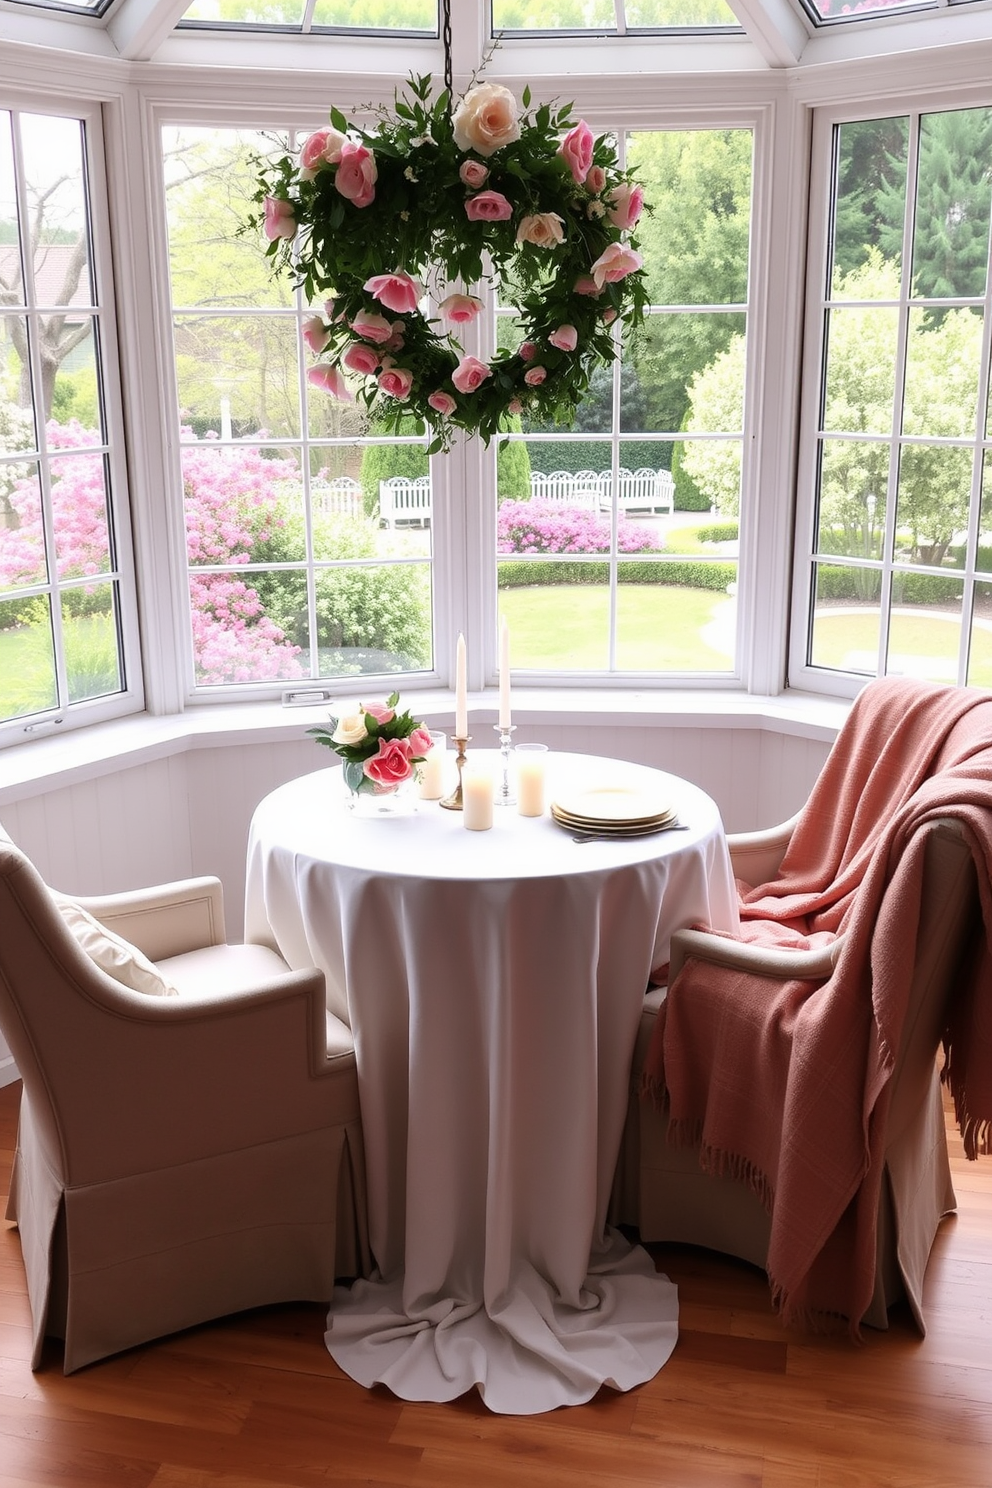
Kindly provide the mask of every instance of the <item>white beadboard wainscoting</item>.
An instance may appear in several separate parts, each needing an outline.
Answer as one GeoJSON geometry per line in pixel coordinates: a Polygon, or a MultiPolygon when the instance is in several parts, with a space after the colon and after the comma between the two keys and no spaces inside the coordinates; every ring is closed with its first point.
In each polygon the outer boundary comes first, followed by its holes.
{"type": "MultiPolygon", "coordinates": [[[[236,941],[242,934],[246,841],[251,814],[260,799],[282,782],[332,764],[333,756],[305,736],[307,727],[327,722],[327,709],[287,709],[248,705],[191,710],[178,717],[156,718],[144,715],[0,751],[0,822],[53,886],[75,894],[105,893],[203,874],[216,875],[224,882],[228,937],[236,941]]],[[[573,697],[548,693],[515,709],[515,743],[538,739],[554,748],[650,764],[692,780],[717,800],[728,831],[748,830],[782,821],[803,803],[850,704],[844,700],[792,696],[762,699],[731,694],[673,698],[669,695],[573,697]]],[[[403,701],[432,726],[452,730],[451,695],[410,695],[403,701]]],[[[475,747],[495,747],[492,694],[477,703],[469,718],[475,747]]],[[[13,1061],[0,1038],[0,1085],[17,1077],[13,1061]]]]}

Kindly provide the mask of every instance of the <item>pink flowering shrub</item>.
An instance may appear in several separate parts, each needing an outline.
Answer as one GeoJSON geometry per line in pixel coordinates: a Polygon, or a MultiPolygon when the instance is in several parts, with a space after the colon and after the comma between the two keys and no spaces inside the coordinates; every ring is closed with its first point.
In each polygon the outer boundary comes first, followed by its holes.
{"type": "MultiPolygon", "coordinates": [[[[106,574],[110,565],[103,455],[96,454],[57,455],[59,450],[76,451],[100,443],[100,436],[74,420],[65,425],[50,421],[46,427],[47,446],[52,455],[52,502],[57,574],[61,580],[106,574]]],[[[45,548],[39,485],[34,472],[15,481],[6,501],[16,525],[0,525],[0,587],[13,588],[46,580],[45,548]]],[[[77,616],[106,609],[106,593],[91,585],[64,593],[65,612],[77,616]]],[[[17,612],[21,623],[32,619],[33,601],[27,601],[23,613],[17,612]]]]}
{"type": "MultiPolygon", "coordinates": [[[[499,508],[497,520],[497,552],[503,553],[610,553],[610,520],[591,510],[539,501],[505,501],[499,508]]],[[[620,516],[618,520],[618,549],[622,554],[657,550],[659,544],[651,530],[620,516]]]]}
{"type": "MultiPolygon", "coordinates": [[[[284,524],[282,491],[288,480],[299,480],[295,467],[248,446],[222,450],[208,440],[186,446],[182,458],[187,550],[190,566],[190,596],[195,666],[198,680],[207,684],[293,679],[301,675],[297,646],[288,642],[283,630],[267,616],[257,590],[236,573],[197,573],[197,565],[235,566],[259,559],[258,548],[272,542],[284,524]]],[[[52,504],[58,576],[62,580],[106,573],[110,566],[103,456],[96,454],[52,455],[52,504]]],[[[45,551],[37,480],[32,475],[16,481],[6,500],[15,525],[0,523],[0,588],[11,589],[45,580],[45,551]]],[[[49,451],[78,450],[99,443],[100,435],[74,422],[64,425],[51,421],[46,430],[49,451]]],[[[106,609],[106,588],[86,585],[63,593],[67,613],[78,616],[106,609]]],[[[29,600],[13,610],[16,623],[30,623],[38,601],[29,600]]]]}
{"type": "Polygon", "coordinates": [[[257,548],[270,543],[284,523],[279,485],[298,478],[294,465],[267,457],[255,446],[220,448],[209,439],[184,447],[182,456],[187,552],[190,565],[191,619],[197,680],[207,684],[295,679],[303,673],[297,658],[300,648],[287,642],[284,631],[266,616],[258,591],[236,574],[196,573],[196,565],[236,565],[251,562],[257,548]]]}

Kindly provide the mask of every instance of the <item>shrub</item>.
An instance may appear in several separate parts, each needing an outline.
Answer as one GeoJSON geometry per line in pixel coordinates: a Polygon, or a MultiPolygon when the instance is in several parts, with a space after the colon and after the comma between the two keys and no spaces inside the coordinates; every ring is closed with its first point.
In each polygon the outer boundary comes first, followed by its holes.
{"type": "MultiPolygon", "coordinates": [[[[500,506],[497,517],[497,552],[502,553],[609,553],[611,541],[610,520],[591,510],[539,501],[506,501],[500,506]]],[[[652,531],[620,515],[617,534],[619,551],[625,553],[647,552],[657,549],[658,543],[652,531]]]]}

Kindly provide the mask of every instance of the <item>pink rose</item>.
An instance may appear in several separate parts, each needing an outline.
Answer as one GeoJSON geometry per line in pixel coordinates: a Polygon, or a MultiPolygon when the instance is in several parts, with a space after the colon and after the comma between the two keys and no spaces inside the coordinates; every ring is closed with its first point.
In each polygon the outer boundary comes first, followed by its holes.
{"type": "Polygon", "coordinates": [[[643,260],[639,253],[618,243],[613,243],[608,246],[591,267],[591,275],[599,288],[605,283],[618,281],[641,268],[643,260]]]}
{"type": "Polygon", "coordinates": [[[585,179],[585,185],[590,194],[597,195],[603,190],[606,182],[606,173],[603,167],[598,165],[592,165],[585,179]]]}
{"type": "Polygon", "coordinates": [[[611,307],[606,307],[601,313],[601,320],[607,325],[611,324],[617,317],[617,310],[611,307]]]}
{"type": "Polygon", "coordinates": [[[411,755],[408,741],[404,739],[380,739],[378,743],[378,753],[363,762],[363,773],[377,785],[390,786],[398,784],[410,778],[412,774],[411,755]]]}
{"type": "Polygon", "coordinates": [[[382,345],[385,352],[394,352],[402,349],[405,344],[405,338],[403,334],[405,329],[405,325],[403,321],[396,321],[392,323],[392,333],[387,341],[382,345]]]}
{"type": "Polygon", "coordinates": [[[643,188],[639,185],[632,186],[623,182],[609,193],[608,200],[611,204],[607,214],[611,222],[622,231],[629,230],[637,221],[642,211],[644,199],[643,188]]]}
{"type": "Polygon", "coordinates": [[[557,213],[539,213],[526,216],[520,222],[516,236],[516,243],[529,243],[539,247],[552,247],[562,242],[564,237],[564,219],[557,213]]]}
{"type": "Polygon", "coordinates": [[[430,731],[422,725],[417,725],[408,737],[408,741],[411,751],[412,758],[420,758],[425,757],[432,747],[432,743],[430,731]]]}
{"type": "Polygon", "coordinates": [[[421,286],[405,271],[400,270],[393,273],[373,276],[364,285],[364,290],[393,312],[403,314],[414,313],[423,292],[421,286]]]}
{"type": "Polygon", "coordinates": [[[550,344],[560,350],[566,352],[574,351],[576,347],[578,336],[576,328],[569,324],[563,324],[551,333],[548,338],[550,344]]]}
{"type": "Polygon", "coordinates": [[[335,129],[324,129],[311,134],[300,149],[300,174],[303,179],[312,179],[322,164],[337,164],[341,158],[341,150],[347,138],[335,129]]]}
{"type": "Polygon", "coordinates": [[[546,369],[542,366],[538,365],[528,369],[524,375],[524,382],[529,386],[538,386],[545,381],[547,374],[546,369]]]}
{"type": "Polygon", "coordinates": [[[324,349],[330,337],[330,332],[320,316],[313,316],[304,321],[302,327],[303,340],[312,354],[317,355],[324,349]]]}
{"type": "Polygon", "coordinates": [[[601,292],[601,286],[598,286],[591,275],[583,275],[578,278],[573,287],[573,293],[580,295],[598,297],[601,292]]]}
{"type": "Polygon", "coordinates": [[[348,345],[341,358],[342,364],[350,370],[364,376],[374,375],[377,371],[380,361],[379,353],[374,350],[369,346],[360,342],[353,342],[348,345]]]}
{"type": "Polygon", "coordinates": [[[499,192],[489,190],[480,192],[468,198],[465,203],[466,214],[470,221],[500,221],[509,220],[513,214],[510,202],[499,192]]]}
{"type": "Polygon", "coordinates": [[[523,412],[523,404],[519,398],[512,398],[507,405],[507,412],[512,415],[517,415],[523,412]]]}
{"type": "Polygon", "coordinates": [[[558,152],[568,165],[575,182],[580,185],[586,180],[592,161],[594,141],[592,132],[584,120],[580,120],[576,126],[565,135],[558,152]]]}
{"type": "Polygon", "coordinates": [[[464,356],[452,374],[452,383],[459,392],[470,393],[478,389],[482,382],[491,375],[491,370],[487,364],[472,356],[464,356]]]}
{"type": "Polygon", "coordinates": [[[524,340],[518,348],[518,354],[521,359],[526,362],[532,361],[536,353],[537,348],[535,342],[528,340],[524,340]]]}
{"type": "Polygon", "coordinates": [[[455,412],[457,405],[455,398],[442,390],[437,390],[429,395],[427,402],[430,407],[440,414],[446,416],[455,412]]]}
{"type": "Polygon", "coordinates": [[[380,727],[392,721],[395,716],[395,710],[385,703],[376,703],[366,704],[362,703],[359,708],[361,712],[372,716],[380,727]]]}
{"type": "Polygon", "coordinates": [[[465,324],[475,319],[482,310],[482,301],[472,295],[460,294],[451,294],[439,305],[439,311],[446,319],[455,324],[465,324]]]}
{"type": "Polygon", "coordinates": [[[322,363],[309,368],[307,372],[308,381],[339,400],[349,402],[354,401],[353,397],[337,364],[322,363]]]}
{"type": "Polygon", "coordinates": [[[341,149],[340,161],[335,177],[335,185],[338,191],[357,208],[364,208],[374,200],[377,169],[372,153],[365,146],[346,140],[341,149]]]}
{"type": "Polygon", "coordinates": [[[351,323],[352,330],[363,339],[381,345],[388,342],[393,333],[392,325],[382,316],[364,311],[360,311],[351,323]]]}
{"type": "Polygon", "coordinates": [[[383,393],[400,401],[404,401],[409,397],[413,382],[413,373],[407,368],[396,366],[384,366],[378,378],[378,386],[383,393]]]}
{"type": "Polygon", "coordinates": [[[297,229],[293,203],[281,198],[266,196],[264,204],[264,235],[271,241],[281,238],[291,239],[295,236],[297,229]]]}
{"type": "Polygon", "coordinates": [[[465,185],[475,190],[481,187],[489,176],[489,169],[480,162],[473,160],[467,160],[462,163],[459,169],[459,177],[465,185]]]}

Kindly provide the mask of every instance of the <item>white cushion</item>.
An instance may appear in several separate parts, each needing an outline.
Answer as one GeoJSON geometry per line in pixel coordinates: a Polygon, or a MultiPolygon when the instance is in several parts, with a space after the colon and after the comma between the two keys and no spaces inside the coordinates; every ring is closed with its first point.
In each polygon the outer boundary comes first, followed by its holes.
{"type": "Polygon", "coordinates": [[[160,996],[178,996],[176,988],[162,976],[159,970],[140,950],[105,927],[74,900],[52,891],[52,896],[68,928],[81,948],[97,966],[124,986],[141,993],[160,996]]]}

